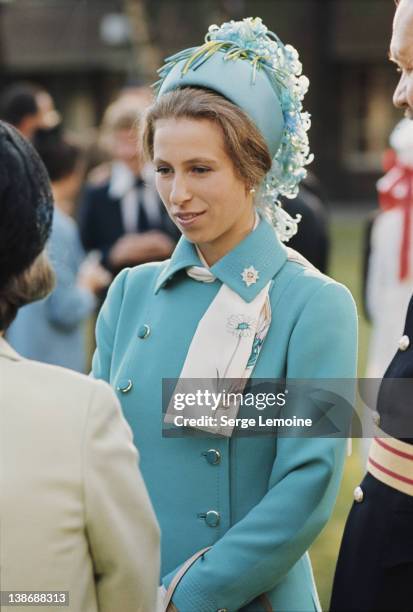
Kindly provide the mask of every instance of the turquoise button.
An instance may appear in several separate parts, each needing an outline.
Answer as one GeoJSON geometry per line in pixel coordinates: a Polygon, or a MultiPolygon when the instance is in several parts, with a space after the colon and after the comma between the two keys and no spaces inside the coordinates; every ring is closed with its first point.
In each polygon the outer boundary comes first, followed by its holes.
{"type": "Polygon", "coordinates": [[[214,449],[210,449],[202,453],[205,457],[208,463],[212,465],[216,465],[220,463],[221,459],[221,454],[218,450],[214,449]]]}
{"type": "Polygon", "coordinates": [[[131,379],[123,379],[121,380],[120,380],[117,386],[117,391],[123,393],[127,393],[132,389],[133,385],[131,379]]]}
{"type": "Polygon", "coordinates": [[[209,527],[216,527],[219,525],[220,521],[220,514],[215,511],[211,510],[206,513],[205,517],[205,521],[209,527]]]}
{"type": "Polygon", "coordinates": [[[138,331],[138,337],[141,339],[145,339],[149,336],[151,331],[149,325],[145,324],[141,326],[138,331]]]}

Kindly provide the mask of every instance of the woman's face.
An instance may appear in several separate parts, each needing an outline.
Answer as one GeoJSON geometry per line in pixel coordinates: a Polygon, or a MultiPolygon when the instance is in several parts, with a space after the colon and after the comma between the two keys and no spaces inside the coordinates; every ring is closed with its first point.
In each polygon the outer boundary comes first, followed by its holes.
{"type": "Polygon", "coordinates": [[[208,264],[212,265],[229,251],[251,231],[254,223],[253,198],[250,190],[237,175],[233,164],[225,149],[224,139],[221,127],[211,120],[177,119],[160,119],[155,124],[154,143],[154,162],[156,173],[156,185],[161,198],[171,218],[189,241],[198,244],[208,264]]]}
{"type": "Polygon", "coordinates": [[[140,156],[137,150],[136,143],[136,137],[132,129],[118,129],[113,131],[110,138],[110,143],[111,153],[114,159],[122,162],[130,168],[134,174],[139,174],[141,167],[141,163],[140,156]]]}

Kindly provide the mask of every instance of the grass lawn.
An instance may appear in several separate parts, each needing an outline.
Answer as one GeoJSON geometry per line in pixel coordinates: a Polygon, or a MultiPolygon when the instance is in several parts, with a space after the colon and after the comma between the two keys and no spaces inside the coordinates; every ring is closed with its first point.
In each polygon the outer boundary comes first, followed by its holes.
{"type": "MultiPolygon", "coordinates": [[[[364,472],[358,450],[358,439],[353,442],[353,453],[347,460],[344,476],[336,506],[332,518],[313,546],[310,552],[316,581],[318,588],[323,610],[328,610],[335,565],[346,518],[353,501],[353,490],[359,483],[364,472]]],[[[343,283],[351,290],[359,308],[359,343],[359,377],[365,370],[368,336],[369,328],[362,314],[361,301],[361,272],[363,217],[338,215],[332,217],[331,228],[331,254],[329,275],[343,283]]]]}

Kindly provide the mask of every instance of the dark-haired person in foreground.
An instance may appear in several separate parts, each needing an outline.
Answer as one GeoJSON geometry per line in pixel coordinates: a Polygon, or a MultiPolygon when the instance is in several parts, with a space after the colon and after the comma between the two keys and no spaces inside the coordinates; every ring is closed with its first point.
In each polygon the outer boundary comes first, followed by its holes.
{"type": "MultiPolygon", "coordinates": [[[[410,612],[413,608],[413,413],[412,405],[413,357],[413,298],[410,299],[403,336],[399,340],[398,350],[384,375],[379,394],[375,419],[381,431],[380,435],[372,440],[367,466],[368,472],[363,481],[354,491],[354,503],[346,524],[335,575],[330,612],[359,612],[384,611],[410,612]]],[[[389,56],[397,65],[401,74],[400,80],[394,95],[394,104],[405,111],[406,116],[413,119],[413,0],[401,0],[397,7],[389,56]]]]}
{"type": "MultiPolygon", "coordinates": [[[[61,368],[23,359],[4,340],[3,335],[19,307],[45,296],[53,286],[53,273],[44,254],[44,245],[50,233],[53,212],[52,197],[45,168],[29,143],[12,127],[0,121],[0,483],[1,544],[0,549],[1,591],[66,592],[67,610],[74,612],[155,612],[159,569],[159,531],[146,490],[136,464],[137,456],[130,430],[122,416],[118,402],[107,384],[61,368]]],[[[23,601],[17,592],[13,602],[23,601]]],[[[50,604],[56,610],[59,599],[50,604]]],[[[4,609],[10,609],[3,599],[4,609]]]]}
{"type": "Polygon", "coordinates": [[[96,295],[110,283],[111,275],[95,261],[87,260],[81,244],[78,228],[72,217],[75,202],[83,176],[83,164],[81,150],[75,145],[63,139],[52,137],[44,142],[37,149],[44,162],[51,180],[55,206],[55,211],[51,236],[48,246],[48,254],[56,275],[56,288],[47,298],[22,308],[7,334],[8,341],[24,357],[85,372],[86,361],[85,322],[94,311],[97,303],[96,295]]]}

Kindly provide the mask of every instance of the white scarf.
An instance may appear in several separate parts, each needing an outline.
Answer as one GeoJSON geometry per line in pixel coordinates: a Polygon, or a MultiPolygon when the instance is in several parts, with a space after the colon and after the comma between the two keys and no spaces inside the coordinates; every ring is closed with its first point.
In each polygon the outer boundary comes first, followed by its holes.
{"type": "Polygon", "coordinates": [[[109,195],[114,199],[120,201],[120,207],[123,226],[126,233],[135,233],[139,224],[140,210],[140,205],[145,211],[146,217],[151,224],[159,223],[161,219],[161,211],[157,194],[153,184],[153,172],[148,166],[144,166],[142,170],[142,177],[144,181],[142,188],[142,196],[139,203],[139,196],[138,189],[135,184],[136,177],[127,165],[122,162],[117,161],[112,163],[111,176],[109,186],[109,195]]]}
{"type": "MultiPolygon", "coordinates": [[[[247,302],[224,283],[199,322],[187,354],[174,394],[181,393],[185,394],[194,393],[201,387],[215,393],[242,393],[251,375],[271,323],[271,310],[269,296],[269,291],[272,281],[269,281],[251,302],[247,302]],[[230,385],[235,382],[236,388],[230,385]],[[194,379],[192,385],[189,379],[194,379]],[[224,379],[238,379],[232,381],[224,379]]],[[[174,407],[174,395],[165,414],[165,423],[173,423],[178,413],[186,418],[198,418],[203,415],[213,416],[217,421],[217,426],[197,425],[195,429],[231,437],[234,427],[229,425],[221,426],[220,421],[222,414],[232,419],[238,415],[239,403],[233,403],[228,407],[221,404],[213,413],[207,408],[199,406],[187,407],[180,413],[174,407]]],[[[216,280],[198,250],[199,257],[206,267],[194,266],[187,269],[187,274],[196,281],[210,283],[216,280]]],[[[258,214],[254,229],[258,226],[259,219],[258,214]]]]}

